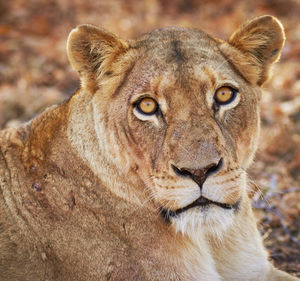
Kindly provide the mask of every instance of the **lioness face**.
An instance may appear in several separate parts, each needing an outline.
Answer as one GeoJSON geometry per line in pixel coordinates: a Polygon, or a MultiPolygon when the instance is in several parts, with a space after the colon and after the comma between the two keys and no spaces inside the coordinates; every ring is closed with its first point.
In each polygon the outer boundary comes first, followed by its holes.
{"type": "MultiPolygon", "coordinates": [[[[233,216],[237,212],[246,193],[246,184],[245,169],[253,155],[258,133],[258,114],[256,93],[228,62],[218,49],[216,42],[203,33],[170,28],[162,31],[157,31],[147,36],[133,46],[139,46],[133,51],[135,60],[128,62],[131,68],[112,96],[112,100],[99,110],[99,117],[103,111],[107,109],[107,116],[111,116],[104,128],[99,125],[99,137],[114,128],[118,135],[110,136],[107,142],[116,143],[115,147],[120,146],[118,142],[122,143],[122,149],[109,153],[115,153],[114,158],[120,158],[121,154],[126,163],[119,164],[122,168],[130,161],[143,180],[148,196],[153,199],[157,207],[167,220],[171,221],[182,233],[193,227],[226,227],[232,223],[233,216]],[[126,160],[134,156],[135,161],[126,160]]],[[[103,95],[99,92],[99,104],[103,104],[103,95]]],[[[98,124],[103,123],[100,118],[98,124]]]]}
{"type": "Polygon", "coordinates": [[[129,196],[142,191],[146,197],[142,200],[153,202],[156,208],[178,231],[192,233],[195,228],[212,229],[214,232],[225,229],[233,223],[235,217],[243,208],[244,204],[249,204],[245,170],[252,160],[256,148],[259,131],[258,102],[260,94],[259,86],[267,79],[268,66],[278,59],[284,41],[284,37],[280,23],[271,17],[262,17],[238,30],[227,43],[213,39],[203,32],[184,28],[169,28],[156,30],[135,41],[125,43],[109,33],[87,26],[73,32],[69,39],[69,55],[72,65],[81,72],[83,87],[93,93],[93,117],[101,156],[106,158],[104,169],[110,170],[127,180],[134,179],[128,187],[122,187],[129,196]],[[268,37],[267,32],[261,33],[265,27],[272,36],[268,37]]]}

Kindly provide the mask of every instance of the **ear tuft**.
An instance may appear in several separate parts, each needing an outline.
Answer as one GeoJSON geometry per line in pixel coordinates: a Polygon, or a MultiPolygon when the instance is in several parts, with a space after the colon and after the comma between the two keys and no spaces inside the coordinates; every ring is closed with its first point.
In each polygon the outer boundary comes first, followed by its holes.
{"type": "Polygon", "coordinates": [[[269,76],[270,68],[280,57],[285,40],[285,36],[283,27],[279,20],[272,16],[267,15],[256,18],[243,25],[233,33],[228,42],[229,44],[224,43],[221,45],[221,49],[228,58],[248,81],[251,83],[261,85],[268,80],[269,76]]]}
{"type": "Polygon", "coordinates": [[[120,55],[126,52],[128,48],[127,43],[123,41],[110,32],[91,25],[81,25],[72,30],[69,35],[67,43],[67,52],[69,60],[73,68],[79,72],[81,80],[82,86],[88,89],[92,92],[96,90],[97,88],[99,76],[106,70],[107,65],[114,61],[120,55]]]}

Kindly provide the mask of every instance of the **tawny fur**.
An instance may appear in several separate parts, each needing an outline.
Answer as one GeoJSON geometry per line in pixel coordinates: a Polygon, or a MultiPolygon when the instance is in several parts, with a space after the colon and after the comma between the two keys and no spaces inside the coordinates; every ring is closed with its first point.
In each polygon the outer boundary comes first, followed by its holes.
{"type": "Polygon", "coordinates": [[[270,66],[278,60],[284,41],[283,28],[278,20],[268,15],[248,22],[234,33],[228,42],[215,39],[200,31],[174,27],[156,30],[136,40],[125,42],[105,30],[88,25],[78,26],[69,36],[67,50],[70,63],[80,73],[81,87],[68,101],[50,108],[28,123],[17,129],[5,129],[0,134],[0,281],[24,280],[136,280],[225,281],[233,280],[262,281],[299,280],[274,268],[269,261],[252,212],[250,198],[253,193],[245,172],[253,159],[259,135],[259,112],[260,86],[268,79],[270,66]],[[222,169],[207,178],[201,190],[195,180],[175,174],[172,164],[179,168],[200,169],[223,158],[222,169]],[[227,210],[211,204],[208,208],[195,207],[165,221],[160,212],[161,208],[171,212],[183,208],[196,200],[200,195],[225,204],[241,203],[236,210],[227,210]],[[214,92],[224,86],[237,88],[238,94],[233,102],[214,109],[214,92]],[[143,96],[155,98],[161,111],[154,115],[143,115],[135,106],[143,96]]]}

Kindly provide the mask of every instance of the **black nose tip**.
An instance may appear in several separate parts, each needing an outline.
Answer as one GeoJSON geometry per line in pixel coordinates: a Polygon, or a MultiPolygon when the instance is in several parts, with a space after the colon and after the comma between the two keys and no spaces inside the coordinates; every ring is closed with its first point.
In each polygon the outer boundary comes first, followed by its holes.
{"type": "Polygon", "coordinates": [[[218,172],[222,167],[223,163],[223,159],[222,157],[216,165],[216,163],[212,163],[200,169],[182,168],[177,168],[176,166],[172,165],[172,167],[175,173],[180,176],[189,177],[197,183],[200,187],[200,189],[207,178],[207,177],[213,174],[218,172]]]}

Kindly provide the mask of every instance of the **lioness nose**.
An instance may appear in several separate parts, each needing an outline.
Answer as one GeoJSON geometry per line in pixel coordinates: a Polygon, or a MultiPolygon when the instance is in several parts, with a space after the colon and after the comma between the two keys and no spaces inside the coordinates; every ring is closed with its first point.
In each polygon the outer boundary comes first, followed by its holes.
{"type": "Polygon", "coordinates": [[[172,165],[172,167],[176,174],[180,176],[189,177],[197,183],[201,189],[203,184],[209,175],[213,174],[219,171],[221,168],[223,164],[223,158],[221,158],[218,163],[212,163],[208,165],[205,167],[199,169],[183,168],[177,168],[176,166],[172,165]]]}

